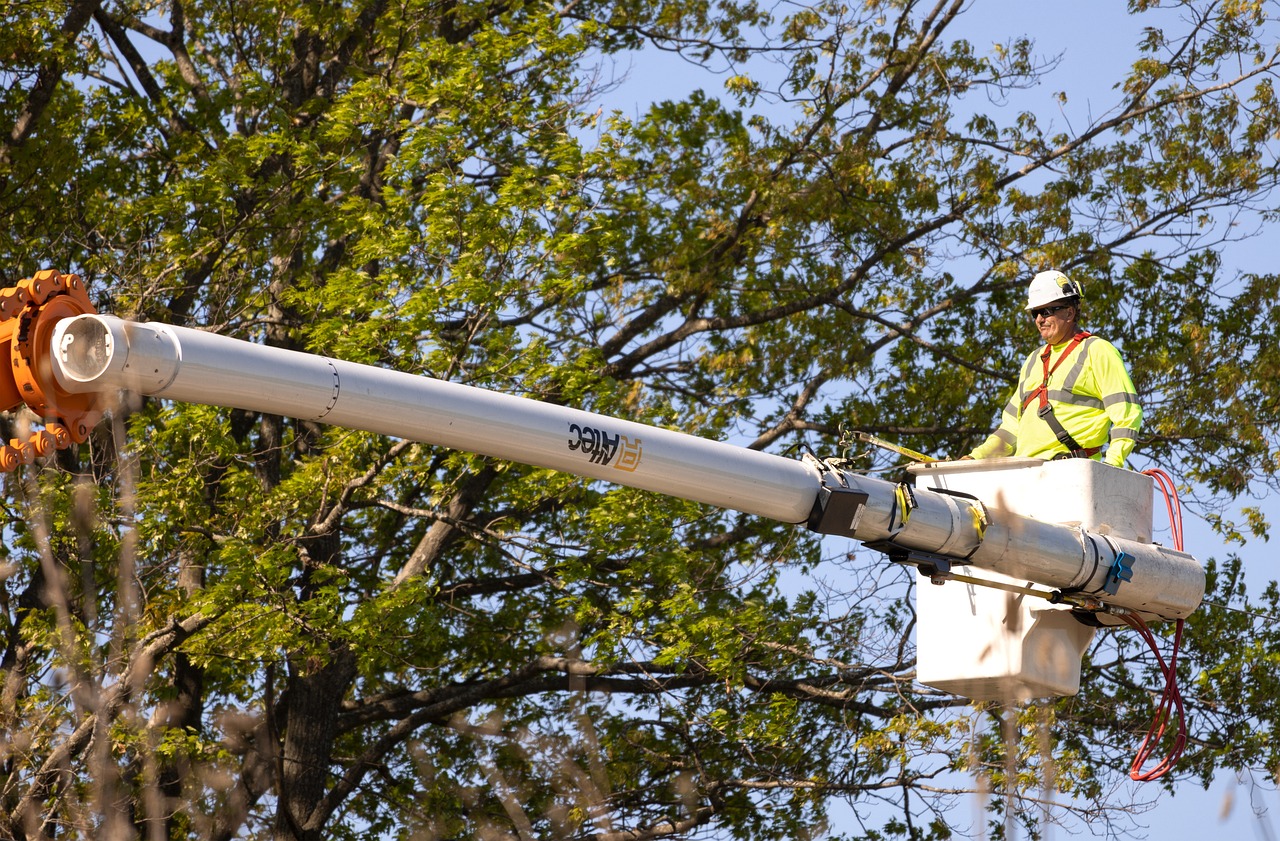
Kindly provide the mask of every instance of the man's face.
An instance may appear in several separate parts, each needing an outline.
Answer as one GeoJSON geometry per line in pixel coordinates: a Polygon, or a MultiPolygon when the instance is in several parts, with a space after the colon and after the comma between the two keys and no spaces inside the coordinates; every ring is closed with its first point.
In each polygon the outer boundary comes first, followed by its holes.
{"type": "Polygon", "coordinates": [[[1032,315],[1041,337],[1047,344],[1057,344],[1071,337],[1075,330],[1076,308],[1064,300],[1060,300],[1032,311],[1032,315]]]}

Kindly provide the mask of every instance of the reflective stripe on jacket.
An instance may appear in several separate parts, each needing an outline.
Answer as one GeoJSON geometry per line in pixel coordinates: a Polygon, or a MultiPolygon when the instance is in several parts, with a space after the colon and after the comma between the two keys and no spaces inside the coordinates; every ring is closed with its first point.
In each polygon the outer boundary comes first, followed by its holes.
{"type": "MultiPolygon", "coordinates": [[[[1117,349],[1111,343],[1091,335],[1077,346],[1069,357],[1056,367],[1049,379],[1048,398],[1056,418],[1083,448],[1106,447],[1105,462],[1122,467],[1134,446],[1143,421],[1143,413],[1131,379],[1117,349]]],[[[1023,365],[1019,385],[1004,407],[1000,425],[993,434],[969,454],[976,459],[1013,455],[1049,459],[1067,451],[1049,426],[1037,413],[1037,400],[1023,412],[1022,406],[1043,381],[1042,348],[1036,348],[1023,365]]],[[[1055,362],[1072,341],[1068,339],[1052,347],[1051,363],[1055,362]]]]}

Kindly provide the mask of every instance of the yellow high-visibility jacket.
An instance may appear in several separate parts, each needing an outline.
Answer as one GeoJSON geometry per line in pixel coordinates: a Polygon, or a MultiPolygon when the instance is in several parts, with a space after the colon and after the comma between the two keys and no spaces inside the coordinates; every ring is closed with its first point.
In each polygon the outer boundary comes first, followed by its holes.
{"type": "MultiPolygon", "coordinates": [[[[1110,343],[1095,336],[1090,336],[1076,346],[1064,360],[1061,356],[1071,345],[1071,339],[1052,346],[1049,365],[1053,370],[1049,378],[1047,398],[1059,423],[1082,448],[1105,448],[1105,462],[1122,468],[1134,445],[1144,417],[1134,385],[1117,349],[1110,343]]],[[[1019,384],[1004,407],[1000,426],[969,455],[976,459],[1014,455],[1049,459],[1068,451],[1039,413],[1040,401],[1035,398],[1028,399],[1044,382],[1043,346],[1032,353],[1023,366],[1019,384]]],[[[1103,453],[1099,452],[1092,458],[1103,461],[1103,453]]]]}

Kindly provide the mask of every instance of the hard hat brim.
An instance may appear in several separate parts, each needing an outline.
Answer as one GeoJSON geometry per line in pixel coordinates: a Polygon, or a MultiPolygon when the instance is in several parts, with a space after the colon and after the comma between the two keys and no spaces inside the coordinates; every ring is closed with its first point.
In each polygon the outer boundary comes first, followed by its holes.
{"type": "Polygon", "coordinates": [[[1028,312],[1045,307],[1057,305],[1065,305],[1078,306],[1080,298],[1073,295],[1071,296],[1066,296],[1047,301],[1035,303],[1036,304],[1029,303],[1024,306],[1024,311],[1028,312]]]}

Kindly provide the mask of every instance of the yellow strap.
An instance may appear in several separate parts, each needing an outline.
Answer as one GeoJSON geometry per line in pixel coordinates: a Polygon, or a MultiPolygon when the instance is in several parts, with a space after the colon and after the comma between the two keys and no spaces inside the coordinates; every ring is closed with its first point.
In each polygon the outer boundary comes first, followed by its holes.
{"type": "Polygon", "coordinates": [[[909,521],[912,512],[917,505],[913,495],[906,483],[899,483],[895,488],[895,495],[898,509],[900,513],[901,525],[900,529],[906,527],[909,521]]]}

